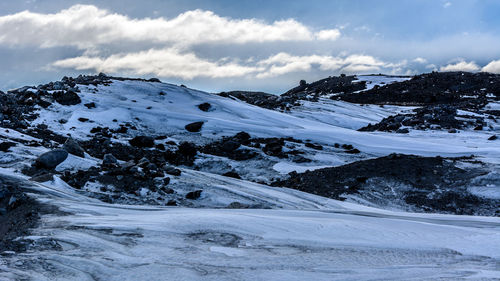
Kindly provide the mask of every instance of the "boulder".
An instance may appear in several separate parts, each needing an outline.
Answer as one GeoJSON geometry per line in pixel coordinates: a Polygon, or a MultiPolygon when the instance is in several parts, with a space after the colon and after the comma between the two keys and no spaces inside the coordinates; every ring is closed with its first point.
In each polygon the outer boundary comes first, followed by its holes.
{"type": "Polygon", "coordinates": [[[175,176],[180,176],[181,174],[181,170],[178,169],[170,166],[167,166],[163,167],[164,170],[167,174],[175,176]]]}
{"type": "Polygon", "coordinates": [[[172,194],[176,192],[171,188],[169,188],[164,186],[163,186],[159,188],[161,189],[160,190],[165,193],[168,194],[172,194]]]}
{"type": "Polygon", "coordinates": [[[66,141],[63,146],[63,149],[67,151],[69,153],[80,157],[84,157],[84,153],[85,153],[84,149],[79,145],[77,141],[70,137],[66,140],[66,141]]]}
{"type": "Polygon", "coordinates": [[[241,179],[240,175],[237,173],[233,171],[230,171],[225,173],[224,172],[223,176],[229,177],[237,179],[241,179]]]}
{"type": "Polygon", "coordinates": [[[358,149],[354,148],[352,149],[344,151],[349,154],[359,154],[360,152],[358,149]]]}
{"type": "Polygon", "coordinates": [[[234,139],[236,139],[240,141],[240,142],[244,142],[249,140],[251,138],[250,134],[249,134],[246,132],[243,131],[238,133],[234,136],[234,139]]]}
{"type": "Polygon", "coordinates": [[[226,207],[229,209],[248,209],[250,206],[246,204],[244,204],[236,201],[231,203],[226,207]]]}
{"type": "Polygon", "coordinates": [[[87,103],[83,105],[85,106],[89,109],[96,108],[96,104],[93,102],[89,102],[91,103],[87,103]]]}
{"type": "Polygon", "coordinates": [[[189,124],[185,126],[185,129],[190,132],[199,132],[201,129],[204,123],[204,122],[199,121],[201,122],[194,122],[189,124]]]}
{"type": "Polygon", "coordinates": [[[231,152],[239,148],[242,145],[238,142],[233,140],[227,140],[221,144],[221,150],[225,152],[231,152]]]}
{"type": "Polygon", "coordinates": [[[195,145],[191,143],[187,142],[183,142],[179,145],[178,150],[178,152],[182,155],[186,156],[187,157],[192,157],[196,156],[197,152],[197,149],[195,145]]]}
{"type": "Polygon", "coordinates": [[[205,112],[209,111],[211,108],[211,104],[206,102],[204,103],[200,104],[199,103],[198,108],[201,110],[205,112]]]}
{"type": "Polygon", "coordinates": [[[42,182],[40,183],[51,181],[53,181],[53,176],[55,176],[51,173],[43,173],[45,174],[38,175],[31,178],[30,179],[31,181],[42,182]]]}
{"type": "Polygon", "coordinates": [[[201,196],[202,190],[197,190],[195,191],[194,191],[187,193],[185,197],[186,199],[195,200],[199,198],[201,196]]]}
{"type": "Polygon", "coordinates": [[[80,98],[75,92],[71,91],[65,91],[67,92],[62,91],[58,91],[53,93],[53,95],[57,103],[64,105],[75,105],[81,103],[81,99],[80,98]]]}
{"type": "Polygon", "coordinates": [[[305,146],[309,148],[311,148],[317,150],[323,150],[323,146],[322,146],[318,144],[309,143],[305,143],[305,146]]]}
{"type": "Polygon", "coordinates": [[[68,152],[65,150],[61,149],[57,149],[45,153],[41,155],[35,160],[35,164],[39,167],[48,169],[52,169],[56,167],[65,160],[66,160],[68,156],[68,152]]]}
{"type": "Polygon", "coordinates": [[[263,149],[264,152],[269,155],[276,156],[281,154],[282,152],[283,142],[281,141],[274,141],[267,143],[263,149]]]}
{"type": "Polygon", "coordinates": [[[105,154],[103,158],[102,165],[105,166],[111,166],[116,165],[118,164],[118,160],[113,156],[115,155],[109,154],[105,154]]]}
{"type": "Polygon", "coordinates": [[[154,145],[154,138],[147,136],[137,136],[130,140],[129,141],[130,145],[137,147],[153,147],[154,145]]]}
{"type": "Polygon", "coordinates": [[[169,206],[177,206],[177,202],[174,200],[169,200],[166,205],[169,206]]]}
{"type": "Polygon", "coordinates": [[[0,145],[0,151],[4,152],[8,152],[11,147],[16,146],[16,143],[12,142],[1,142],[0,145]]]}

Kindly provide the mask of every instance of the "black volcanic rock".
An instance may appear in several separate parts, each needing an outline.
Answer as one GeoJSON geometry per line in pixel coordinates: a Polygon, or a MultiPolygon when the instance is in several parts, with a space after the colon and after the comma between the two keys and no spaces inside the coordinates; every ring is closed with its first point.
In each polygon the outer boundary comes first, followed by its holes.
{"type": "Polygon", "coordinates": [[[137,136],[130,140],[129,141],[130,145],[131,145],[135,147],[150,148],[154,146],[154,139],[153,137],[145,136],[137,136]]]}
{"type": "Polygon", "coordinates": [[[388,156],[372,159],[359,161],[338,167],[320,169],[303,173],[291,172],[288,179],[275,182],[271,185],[287,187],[343,201],[347,196],[354,195],[379,205],[388,204],[400,204],[404,206],[412,206],[420,211],[475,215],[500,215],[497,211],[500,200],[478,197],[468,192],[468,188],[475,178],[485,174],[481,168],[471,168],[466,171],[455,164],[467,159],[457,158],[446,159],[441,157],[423,157],[411,155],[393,154],[388,156]]]}
{"type": "Polygon", "coordinates": [[[478,108],[484,106],[487,94],[491,94],[497,97],[500,95],[500,75],[487,73],[447,72],[433,72],[430,73],[418,75],[407,81],[392,83],[357,93],[345,94],[341,95],[335,98],[354,103],[367,104],[421,105],[450,104],[458,105],[463,108],[478,108]]]}
{"type": "Polygon", "coordinates": [[[55,149],[57,150],[50,151],[45,153],[41,155],[35,160],[35,164],[40,167],[48,169],[52,169],[56,167],[65,160],[68,156],[68,152],[64,150],[60,149],[55,149]]]}
{"type": "Polygon", "coordinates": [[[190,132],[199,132],[201,130],[204,123],[204,122],[199,121],[201,122],[194,122],[189,124],[185,126],[185,129],[190,132]]]}
{"type": "Polygon", "coordinates": [[[12,142],[0,142],[0,151],[4,152],[8,152],[10,148],[16,146],[16,143],[12,142]]]}
{"type": "Polygon", "coordinates": [[[81,99],[80,98],[75,92],[71,91],[56,91],[58,92],[54,92],[53,96],[57,102],[63,105],[75,105],[81,103],[81,99]]]}
{"type": "Polygon", "coordinates": [[[77,141],[70,137],[70,138],[67,139],[63,146],[63,149],[67,151],[69,153],[80,157],[84,157],[84,153],[85,153],[84,149],[81,147],[77,141]]]}
{"type": "Polygon", "coordinates": [[[199,103],[198,108],[201,110],[205,112],[208,112],[212,107],[210,103],[205,102],[205,103],[200,104],[199,103]]]}
{"type": "Polygon", "coordinates": [[[200,198],[202,191],[203,190],[198,190],[194,191],[187,193],[185,197],[186,199],[195,200],[199,198],[200,198]]]}

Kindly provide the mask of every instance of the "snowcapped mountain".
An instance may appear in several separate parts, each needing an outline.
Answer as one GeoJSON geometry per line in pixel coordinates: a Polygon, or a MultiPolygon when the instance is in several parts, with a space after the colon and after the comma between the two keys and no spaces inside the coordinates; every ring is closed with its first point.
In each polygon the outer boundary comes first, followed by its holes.
{"type": "Polygon", "coordinates": [[[151,80],[119,78],[102,75],[71,78],[35,87],[25,87],[0,94],[0,147],[1,217],[3,238],[0,244],[0,279],[67,280],[311,280],[410,279],[492,279],[500,277],[500,149],[498,117],[500,111],[499,76],[490,74],[432,73],[413,77],[395,77],[378,75],[330,77],[310,84],[304,82],[281,96],[238,91],[215,94],[151,80]]]}

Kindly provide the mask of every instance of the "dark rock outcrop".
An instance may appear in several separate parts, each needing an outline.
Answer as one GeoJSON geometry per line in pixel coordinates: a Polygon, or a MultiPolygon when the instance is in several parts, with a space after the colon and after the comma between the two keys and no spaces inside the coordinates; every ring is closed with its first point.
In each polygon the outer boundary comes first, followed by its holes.
{"type": "Polygon", "coordinates": [[[194,191],[187,193],[185,197],[186,199],[195,200],[199,198],[200,198],[201,194],[202,194],[202,190],[197,190],[195,191],[194,191]]]}
{"type": "Polygon", "coordinates": [[[201,131],[203,124],[205,123],[201,121],[199,122],[194,122],[186,125],[185,128],[187,131],[192,132],[197,132],[201,131]]]}
{"type": "Polygon", "coordinates": [[[154,138],[147,136],[137,136],[130,140],[129,141],[130,145],[134,146],[135,147],[146,148],[150,148],[154,146],[154,138]]]}
{"type": "Polygon", "coordinates": [[[56,101],[62,105],[75,105],[81,103],[81,99],[80,98],[75,92],[71,91],[58,91],[53,93],[53,95],[56,101]]]}
{"type": "Polygon", "coordinates": [[[77,141],[70,137],[70,138],[67,139],[63,146],[63,149],[67,151],[69,153],[80,157],[84,157],[84,153],[85,153],[84,149],[81,147],[77,141]]]}
{"type": "Polygon", "coordinates": [[[61,149],[57,149],[45,153],[39,156],[35,161],[36,166],[43,168],[50,169],[54,169],[58,165],[64,161],[68,156],[68,152],[65,150],[61,149]]]}

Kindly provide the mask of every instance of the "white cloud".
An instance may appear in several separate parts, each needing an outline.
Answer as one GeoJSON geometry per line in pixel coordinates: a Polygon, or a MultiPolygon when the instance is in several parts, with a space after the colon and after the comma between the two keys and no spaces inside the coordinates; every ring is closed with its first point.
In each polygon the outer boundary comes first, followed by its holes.
{"type": "Polygon", "coordinates": [[[484,72],[488,72],[493,73],[500,74],[500,60],[494,60],[496,61],[492,61],[482,68],[483,73],[484,72]]]}
{"type": "Polygon", "coordinates": [[[320,70],[327,71],[331,71],[351,73],[356,73],[374,71],[379,71],[384,68],[390,68],[400,66],[383,62],[371,56],[363,55],[337,56],[321,56],[317,55],[303,56],[294,56],[287,53],[280,53],[259,62],[258,65],[268,67],[266,71],[260,72],[257,74],[257,78],[265,78],[277,76],[292,72],[303,71],[310,71],[314,65],[318,65],[320,70]]]}
{"type": "Polygon", "coordinates": [[[445,66],[440,67],[440,71],[447,72],[454,71],[458,71],[475,72],[481,69],[480,68],[475,62],[467,62],[463,60],[453,64],[449,64],[445,66]]]}
{"type": "Polygon", "coordinates": [[[259,68],[241,65],[235,62],[215,61],[204,60],[191,53],[181,53],[175,48],[157,50],[153,49],[134,53],[112,55],[106,58],[84,56],[56,61],[52,66],[63,68],[70,68],[78,70],[94,70],[97,72],[120,73],[131,73],[135,75],[153,74],[160,77],[175,77],[185,79],[192,79],[196,77],[207,77],[211,78],[232,77],[240,77],[260,70],[259,68]]]}
{"type": "Polygon", "coordinates": [[[387,70],[392,73],[401,71],[406,62],[396,64],[383,62],[373,57],[365,55],[333,56],[312,55],[308,56],[296,56],[282,52],[259,61],[250,60],[236,61],[226,58],[215,61],[201,58],[191,52],[183,52],[174,48],[154,49],[133,53],[115,54],[104,58],[87,55],[57,61],[51,65],[58,68],[69,68],[79,70],[92,70],[96,72],[121,73],[128,73],[136,75],[152,74],[161,77],[173,77],[185,79],[191,79],[199,77],[219,78],[238,77],[271,78],[294,72],[311,72],[315,66],[322,71],[353,73],[387,70]]]}
{"type": "Polygon", "coordinates": [[[413,62],[421,64],[423,64],[427,63],[427,60],[424,58],[418,57],[414,59],[413,62]]]}
{"type": "Polygon", "coordinates": [[[331,41],[338,39],[341,35],[340,31],[337,29],[332,29],[328,30],[322,30],[318,32],[315,34],[317,39],[320,40],[333,40],[331,41]]]}
{"type": "Polygon", "coordinates": [[[255,19],[233,19],[217,15],[210,11],[196,10],[185,12],[172,19],[158,18],[152,18],[134,19],[89,5],[77,5],[53,14],[43,14],[26,11],[0,17],[0,44],[13,46],[20,45],[40,46],[44,48],[59,46],[75,46],[82,49],[86,49],[101,45],[124,41],[158,43],[168,43],[182,46],[204,43],[232,43],[239,44],[253,42],[301,41],[311,41],[317,38],[321,40],[333,40],[339,37],[340,33],[337,29],[323,30],[315,33],[308,27],[293,19],[280,20],[270,23],[255,19]]]}
{"type": "Polygon", "coordinates": [[[452,4],[452,3],[448,1],[444,3],[443,6],[445,8],[447,8],[451,6],[452,4]]]}

